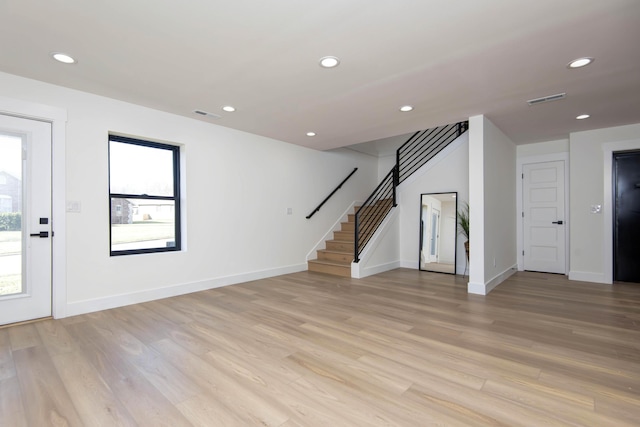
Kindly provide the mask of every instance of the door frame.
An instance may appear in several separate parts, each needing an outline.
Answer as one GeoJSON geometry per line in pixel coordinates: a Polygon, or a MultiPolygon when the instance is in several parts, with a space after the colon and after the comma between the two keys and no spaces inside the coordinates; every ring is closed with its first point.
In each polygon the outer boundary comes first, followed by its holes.
{"type": "Polygon", "coordinates": [[[516,163],[516,205],[517,251],[517,265],[518,271],[524,271],[524,258],[523,254],[524,246],[523,225],[524,227],[522,214],[524,205],[523,200],[524,195],[522,190],[523,182],[524,165],[528,164],[558,161],[564,161],[564,194],[565,216],[564,220],[565,258],[565,276],[569,273],[570,244],[569,235],[571,225],[569,220],[570,216],[569,194],[570,190],[569,183],[569,152],[561,152],[548,154],[522,157],[517,158],[516,163]]]}
{"type": "Polygon", "coordinates": [[[621,151],[636,150],[640,149],[640,139],[612,142],[602,144],[604,162],[604,189],[603,212],[603,229],[604,233],[603,256],[603,268],[602,283],[613,284],[613,233],[614,225],[613,210],[615,195],[613,188],[614,184],[613,179],[613,153],[621,151]]]}
{"type": "Polygon", "coordinates": [[[67,113],[65,109],[4,97],[0,96],[0,113],[21,118],[50,122],[52,126],[51,130],[52,168],[52,231],[56,233],[52,240],[52,317],[57,318],[66,317],[67,296],[66,281],[66,210],[65,155],[67,113]]]}

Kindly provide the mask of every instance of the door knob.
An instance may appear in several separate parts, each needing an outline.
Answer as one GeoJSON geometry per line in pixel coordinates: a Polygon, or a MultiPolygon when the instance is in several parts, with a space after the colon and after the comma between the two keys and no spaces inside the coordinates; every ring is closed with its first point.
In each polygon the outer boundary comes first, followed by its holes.
{"type": "Polygon", "coordinates": [[[563,221],[561,220],[557,221],[552,222],[552,224],[556,224],[561,225],[563,224],[563,221]]]}
{"type": "Polygon", "coordinates": [[[34,233],[30,234],[31,237],[48,238],[49,236],[49,235],[48,231],[42,231],[38,233],[34,233]]]}

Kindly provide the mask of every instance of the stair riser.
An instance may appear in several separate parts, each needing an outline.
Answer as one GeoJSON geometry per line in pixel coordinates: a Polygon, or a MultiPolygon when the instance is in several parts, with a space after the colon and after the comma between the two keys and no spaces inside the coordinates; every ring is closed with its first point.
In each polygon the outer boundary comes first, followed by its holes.
{"type": "Polygon", "coordinates": [[[308,261],[308,267],[309,271],[334,275],[344,277],[351,277],[351,269],[350,265],[344,267],[332,265],[325,265],[308,261]]]}
{"type": "Polygon", "coordinates": [[[334,262],[348,263],[350,264],[353,259],[353,253],[344,253],[328,252],[318,251],[318,259],[321,260],[333,261],[334,262]]]}
{"type": "Polygon", "coordinates": [[[337,240],[352,242],[354,241],[354,232],[340,231],[335,231],[334,234],[334,239],[337,240]]]}
{"type": "Polygon", "coordinates": [[[355,228],[355,223],[351,222],[353,223],[343,222],[345,223],[341,223],[341,231],[343,231],[354,232],[355,228]]]}
{"type": "Polygon", "coordinates": [[[332,241],[331,240],[326,242],[326,248],[327,250],[344,252],[349,252],[353,253],[354,249],[354,244],[352,243],[348,243],[332,241]]]}

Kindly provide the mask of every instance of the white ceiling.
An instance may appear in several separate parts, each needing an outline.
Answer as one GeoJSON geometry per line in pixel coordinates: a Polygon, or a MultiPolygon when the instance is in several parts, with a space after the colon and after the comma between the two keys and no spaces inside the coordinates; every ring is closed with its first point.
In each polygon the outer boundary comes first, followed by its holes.
{"type": "Polygon", "coordinates": [[[224,0],[0,0],[0,70],[10,73],[118,99],[321,150],[387,138],[484,114],[518,144],[566,138],[570,132],[640,122],[640,0],[351,0],[224,0]],[[566,100],[529,107],[526,100],[566,91],[566,100]],[[597,58],[594,63],[582,69],[568,70],[565,64],[583,55],[597,58]],[[56,50],[69,53],[79,61],[75,65],[62,65],[48,55],[56,50]],[[329,54],[341,58],[340,67],[322,70],[317,60],[329,54]],[[221,115],[220,119],[201,118],[192,112],[197,109],[221,115]],[[416,108],[410,113],[400,113],[397,108],[408,103],[416,108]],[[574,117],[586,111],[592,118],[578,122],[574,117]],[[234,114],[221,111],[223,104],[236,106],[234,114]],[[306,137],[307,131],[317,132],[317,137],[306,137]]]}

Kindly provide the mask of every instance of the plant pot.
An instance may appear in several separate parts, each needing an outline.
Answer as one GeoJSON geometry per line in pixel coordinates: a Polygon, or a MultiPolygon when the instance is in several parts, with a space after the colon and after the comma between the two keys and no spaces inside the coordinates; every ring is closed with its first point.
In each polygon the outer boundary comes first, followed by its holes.
{"type": "Polygon", "coordinates": [[[469,248],[469,242],[468,240],[464,242],[465,251],[466,253],[467,261],[469,261],[469,253],[470,255],[469,248]]]}

